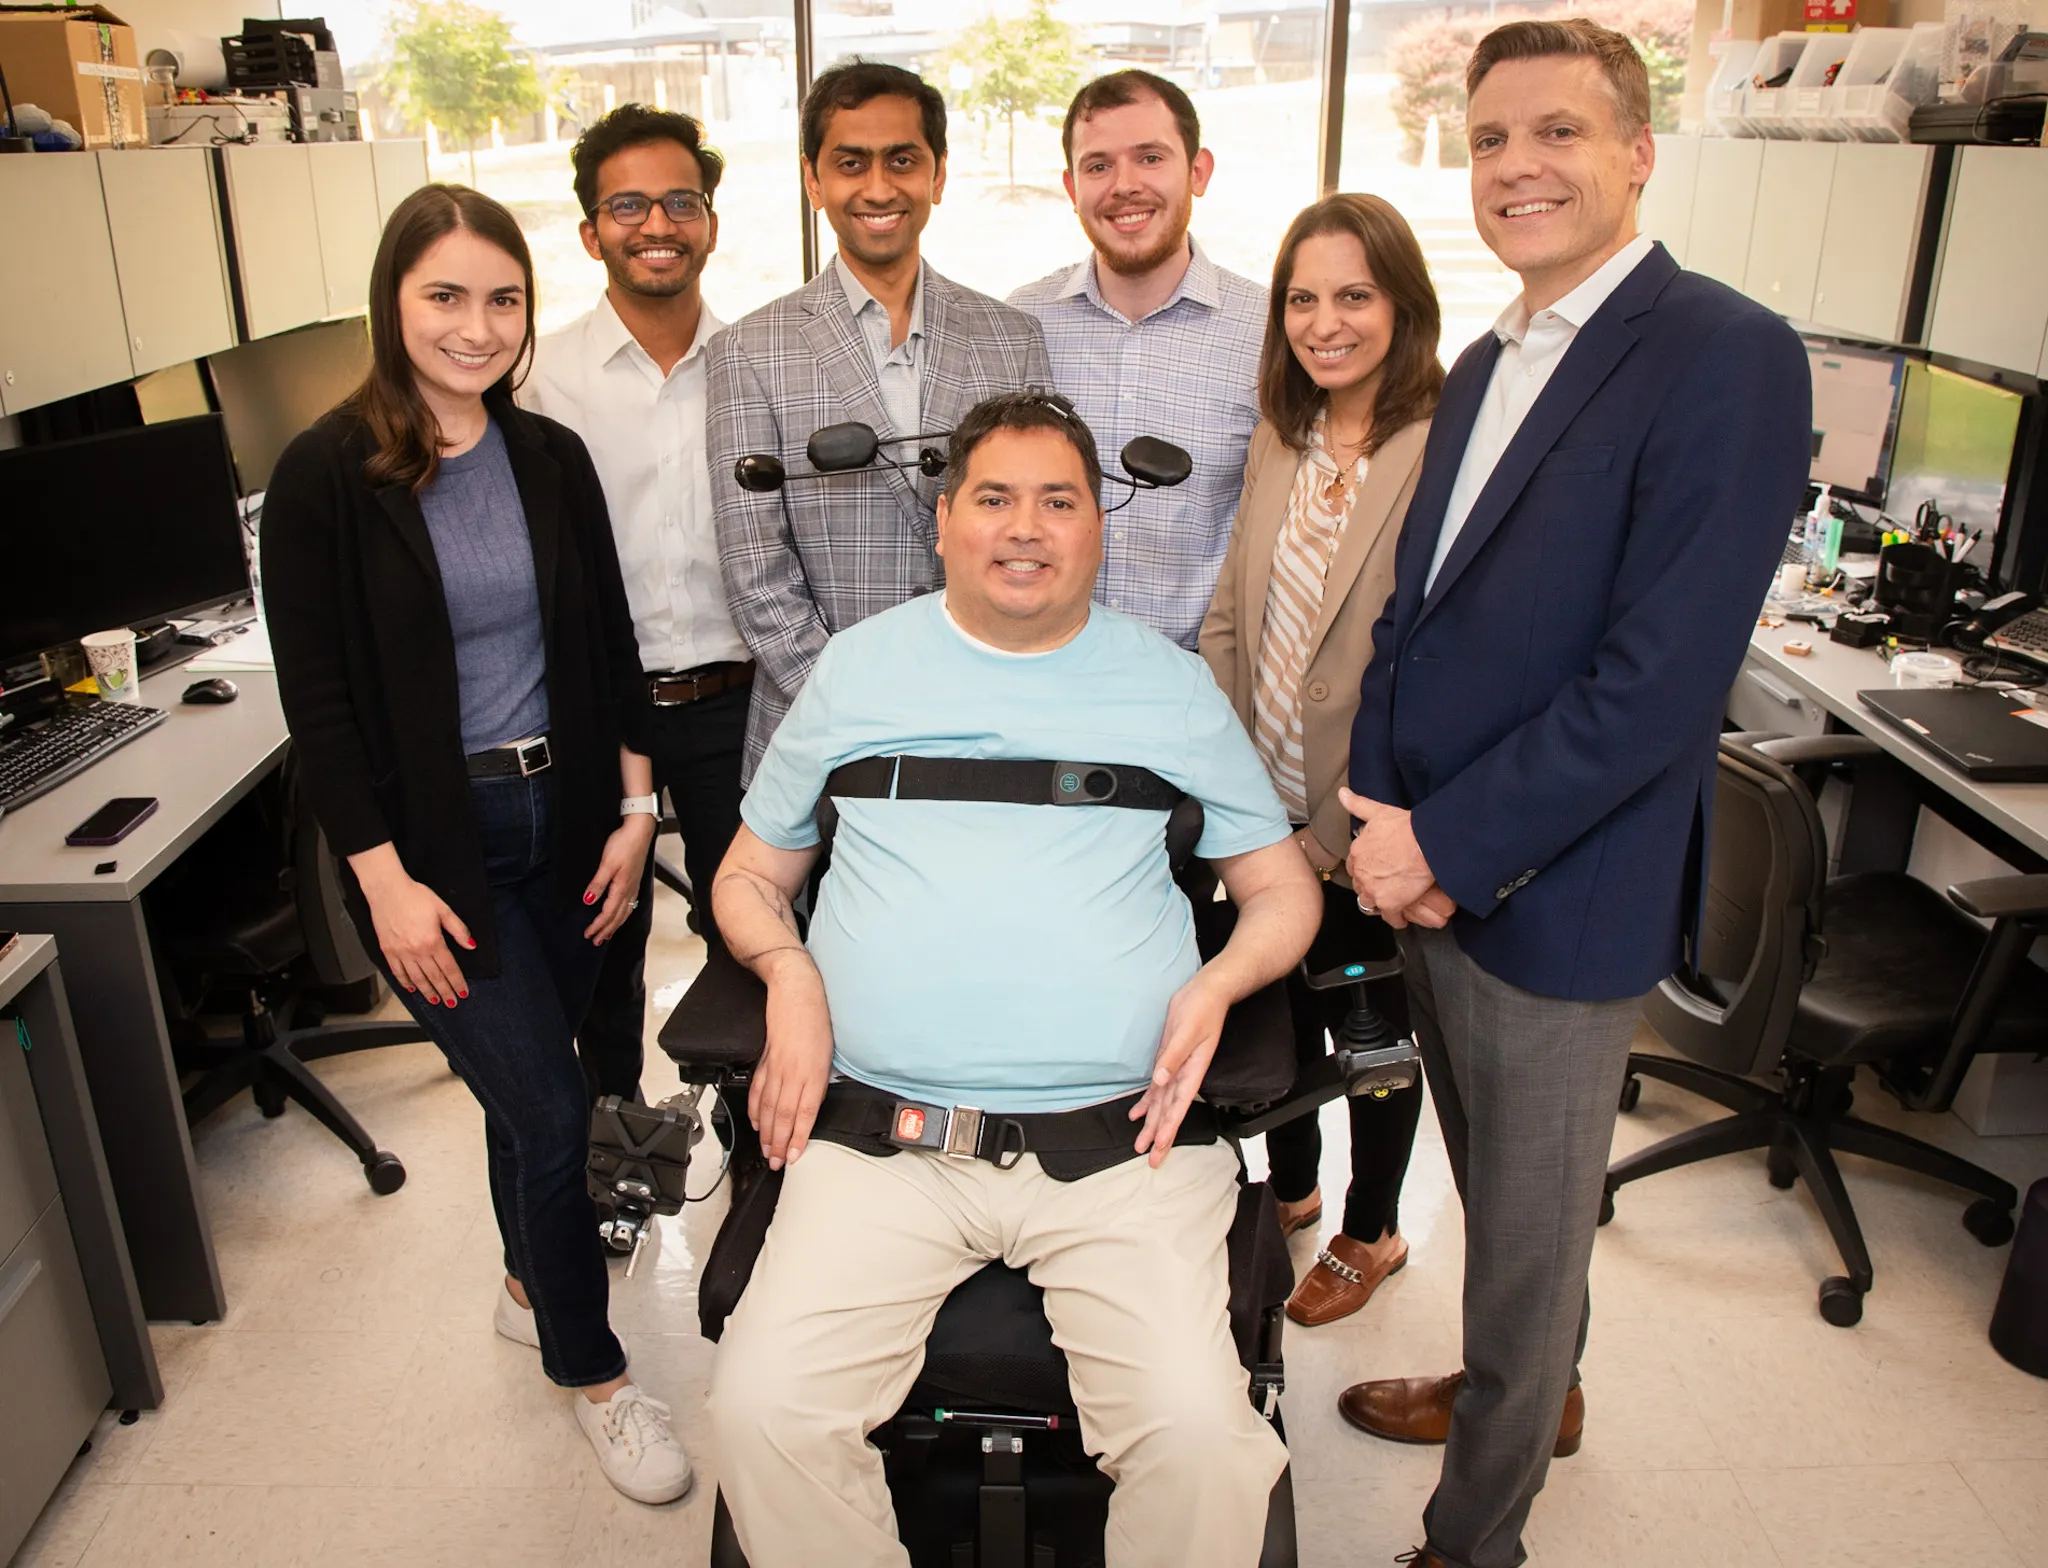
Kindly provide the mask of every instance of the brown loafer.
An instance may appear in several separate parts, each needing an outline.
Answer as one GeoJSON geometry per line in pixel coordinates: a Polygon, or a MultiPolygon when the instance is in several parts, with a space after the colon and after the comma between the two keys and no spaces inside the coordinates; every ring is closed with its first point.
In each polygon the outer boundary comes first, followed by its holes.
{"type": "Polygon", "coordinates": [[[1344,1318],[1365,1306],[1383,1280],[1406,1265],[1409,1251],[1404,1240],[1390,1262],[1378,1264],[1366,1244],[1341,1233],[1332,1240],[1294,1290],[1285,1307],[1289,1318],[1302,1326],[1319,1326],[1344,1318]]]}
{"type": "MultiPolygon", "coordinates": [[[[1452,1409],[1463,1379],[1462,1372],[1445,1377],[1378,1380],[1353,1385],[1340,1395],[1337,1408],[1344,1419],[1358,1429],[1389,1440],[1420,1445],[1440,1445],[1447,1442],[1452,1409]]],[[[1579,1452],[1583,1437],[1585,1405],[1582,1388],[1573,1387],[1567,1396],[1552,1457],[1565,1458],[1579,1452]]]]}

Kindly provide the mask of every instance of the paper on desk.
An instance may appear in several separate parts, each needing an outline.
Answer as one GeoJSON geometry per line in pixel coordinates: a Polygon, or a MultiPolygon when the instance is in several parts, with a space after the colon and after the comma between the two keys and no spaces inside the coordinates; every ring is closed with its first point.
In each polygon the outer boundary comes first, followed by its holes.
{"type": "Polygon", "coordinates": [[[267,671],[275,668],[266,625],[258,618],[245,630],[225,643],[205,651],[187,663],[183,668],[198,673],[237,671],[267,671]]]}

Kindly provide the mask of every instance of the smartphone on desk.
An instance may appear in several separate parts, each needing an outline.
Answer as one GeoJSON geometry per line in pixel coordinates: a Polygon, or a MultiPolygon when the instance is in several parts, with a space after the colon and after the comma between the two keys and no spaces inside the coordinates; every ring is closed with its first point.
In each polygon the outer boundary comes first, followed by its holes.
{"type": "Polygon", "coordinates": [[[117,844],[157,810],[159,802],[156,797],[122,797],[111,800],[68,834],[65,842],[72,847],[100,847],[117,844]]]}

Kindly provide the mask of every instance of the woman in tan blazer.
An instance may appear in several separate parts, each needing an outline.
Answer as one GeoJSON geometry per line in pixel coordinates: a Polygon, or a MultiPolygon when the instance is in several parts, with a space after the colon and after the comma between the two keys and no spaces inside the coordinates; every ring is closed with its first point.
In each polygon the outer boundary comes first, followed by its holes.
{"type": "MultiPolygon", "coordinates": [[[[1372,653],[1372,628],[1393,587],[1396,540],[1421,467],[1428,421],[1444,378],[1437,354],[1441,315],[1418,243],[1397,211],[1377,197],[1341,193],[1316,203],[1292,222],[1276,261],[1259,381],[1263,418],[1250,444],[1243,492],[1219,584],[1200,634],[1200,651],[1250,733],[1295,824],[1301,850],[1325,881],[1325,916],[1316,951],[1334,963],[1393,956],[1393,932],[1358,909],[1343,868],[1352,822],[1340,800],[1361,678],[1372,653]]],[[[1396,1209],[1423,1097],[1419,1086],[1381,1100],[1350,1099],[1352,1177],[1342,1227],[1288,1302],[1289,1316],[1308,1326],[1333,1321],[1361,1308],[1384,1278],[1407,1260],[1396,1209]]],[[[1315,1226],[1323,1211],[1316,1181],[1322,1140],[1311,1117],[1268,1134],[1271,1181],[1289,1231],[1315,1226]]],[[[1320,1056],[1347,1006],[1344,992],[1312,992],[1297,979],[1290,982],[1297,1048],[1305,1062],[1320,1056]]],[[[1375,989],[1375,1003],[1400,1035],[1409,1031],[1405,993],[1396,980],[1375,989]]]]}

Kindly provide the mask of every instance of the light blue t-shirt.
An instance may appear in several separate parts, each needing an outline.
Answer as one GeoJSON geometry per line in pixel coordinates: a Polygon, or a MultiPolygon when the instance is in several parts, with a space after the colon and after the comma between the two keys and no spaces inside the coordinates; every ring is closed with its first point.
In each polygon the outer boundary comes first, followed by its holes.
{"type": "MultiPolygon", "coordinates": [[[[908,1098],[1011,1112],[1059,1111],[1132,1094],[1149,1082],[1170,998],[1199,968],[1189,903],[1170,878],[1164,843],[1165,811],[846,798],[807,942],[828,991],[837,1073],[908,1098]]],[[[884,753],[1111,763],[1149,768],[1201,802],[1206,818],[1197,853],[1212,860],[1258,849],[1285,839],[1290,826],[1248,737],[1202,661],[1130,618],[1097,605],[1075,640],[1046,654],[1010,655],[968,638],[933,594],[880,613],[833,637],[767,751],[741,809],[746,824],[769,845],[794,851],[818,842],[814,813],[828,774],[843,763],[884,753]]]]}

